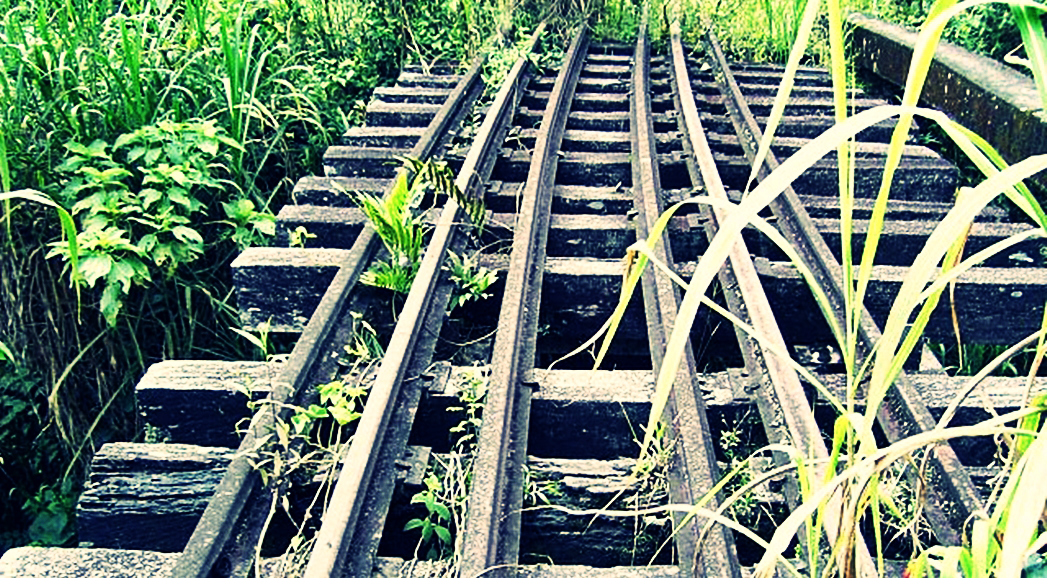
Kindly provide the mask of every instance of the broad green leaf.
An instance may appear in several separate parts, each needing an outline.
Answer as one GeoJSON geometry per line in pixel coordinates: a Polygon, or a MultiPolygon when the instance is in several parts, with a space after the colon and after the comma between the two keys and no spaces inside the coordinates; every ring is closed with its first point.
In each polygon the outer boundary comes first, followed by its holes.
{"type": "MultiPolygon", "coordinates": [[[[126,133],[119,136],[115,141],[113,145],[114,150],[123,148],[129,144],[137,140],[139,134],[135,133],[126,133]]],[[[134,158],[138,158],[144,151],[141,146],[140,146],[133,149],[128,155],[128,161],[133,163],[132,156],[133,154],[134,158]],[[141,151],[136,155],[134,156],[135,151],[141,151]]]]}
{"type": "Polygon", "coordinates": [[[127,162],[133,164],[138,160],[146,153],[147,149],[145,146],[136,146],[127,153],[127,162]]]}
{"type": "Polygon", "coordinates": [[[168,176],[176,183],[182,187],[186,187],[191,186],[187,177],[183,170],[179,169],[175,169],[170,172],[168,176]]]}
{"type": "Polygon", "coordinates": [[[359,418],[360,414],[352,411],[348,408],[342,405],[336,405],[329,407],[330,416],[331,415],[339,425],[346,425],[354,421],[359,418]]]}
{"type": "Polygon", "coordinates": [[[447,521],[451,521],[451,512],[444,504],[440,503],[434,503],[434,510],[438,517],[442,520],[447,521]]]}
{"type": "Polygon", "coordinates": [[[208,139],[202,141],[198,144],[198,148],[203,152],[211,156],[216,156],[218,153],[218,142],[215,140],[208,139]]]}
{"type": "Polygon", "coordinates": [[[107,277],[107,283],[113,284],[117,283],[121,286],[122,292],[126,294],[130,291],[131,286],[136,274],[135,268],[125,259],[116,259],[112,262],[112,266],[107,277]]]}
{"type": "Polygon", "coordinates": [[[115,327],[118,315],[122,305],[122,295],[119,284],[108,284],[103,291],[100,303],[100,308],[105,319],[110,327],[115,327]]]}
{"type": "Polygon", "coordinates": [[[196,245],[202,245],[204,241],[201,235],[195,230],[186,226],[177,226],[172,229],[173,235],[179,240],[185,243],[196,245]]]}
{"type": "Polygon", "coordinates": [[[167,195],[168,199],[172,202],[187,208],[191,208],[192,204],[188,192],[181,187],[172,187],[168,190],[167,195]]]}
{"type": "Polygon", "coordinates": [[[158,190],[154,188],[145,188],[139,193],[142,200],[143,206],[146,210],[150,209],[154,204],[163,198],[163,194],[158,190]]]}
{"type": "Polygon", "coordinates": [[[275,235],[276,231],[275,217],[274,216],[262,213],[257,213],[250,218],[250,220],[254,228],[259,232],[267,236],[271,236],[275,235]]]}
{"type": "Polygon", "coordinates": [[[92,254],[84,258],[80,264],[80,272],[88,285],[93,287],[98,279],[105,277],[109,274],[113,264],[113,258],[107,254],[92,254]]]}
{"type": "Polygon", "coordinates": [[[434,530],[438,538],[443,544],[447,545],[451,545],[451,536],[450,532],[446,527],[439,525],[434,525],[434,530]]]}

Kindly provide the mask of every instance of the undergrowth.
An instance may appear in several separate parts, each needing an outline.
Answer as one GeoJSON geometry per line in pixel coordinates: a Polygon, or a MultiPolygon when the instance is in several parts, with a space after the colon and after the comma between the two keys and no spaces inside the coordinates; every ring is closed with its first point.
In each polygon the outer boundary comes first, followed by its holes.
{"type": "Polygon", "coordinates": [[[106,441],[136,438],[133,385],[149,364],[164,359],[243,359],[257,356],[231,328],[239,328],[228,263],[243,247],[267,243],[274,229],[272,215],[300,176],[320,173],[322,152],[335,136],[361,120],[362,102],[375,85],[390,81],[407,59],[428,64],[438,59],[467,62],[497,26],[510,26],[514,3],[504,0],[424,0],[417,2],[366,0],[147,0],[113,3],[80,0],[0,0],[0,102],[0,192],[36,190],[74,216],[77,245],[66,244],[52,208],[17,197],[5,197],[0,206],[0,342],[5,352],[0,388],[0,442],[0,494],[0,551],[21,544],[66,544],[75,540],[73,513],[85,466],[94,448],[106,441]]]}

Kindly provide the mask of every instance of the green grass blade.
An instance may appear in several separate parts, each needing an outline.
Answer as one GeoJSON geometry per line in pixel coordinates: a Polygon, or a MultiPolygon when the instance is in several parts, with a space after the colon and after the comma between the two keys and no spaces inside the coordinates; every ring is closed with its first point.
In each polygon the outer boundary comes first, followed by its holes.
{"type": "Polygon", "coordinates": [[[1011,474],[1011,479],[1017,479],[1012,500],[1007,503],[1009,512],[1003,533],[1000,555],[1000,566],[996,576],[1021,576],[1023,567],[1029,554],[1028,549],[1038,533],[1038,527],[1047,497],[1047,486],[1042,481],[1047,478],[1047,435],[1038,432],[1018,466],[1011,474]]]}
{"type": "MultiPolygon", "coordinates": [[[[905,111],[896,106],[882,106],[863,111],[851,117],[844,123],[834,126],[805,145],[798,153],[783,161],[779,167],[753,190],[720,226],[720,230],[710,243],[705,253],[699,261],[680,306],[678,316],[673,328],[659,372],[652,404],[652,421],[659,419],[665,408],[689,335],[689,330],[695,319],[703,297],[720,267],[725,263],[733,244],[745,226],[755,221],[762,210],[795,179],[826,154],[837,147],[840,141],[850,138],[862,130],[905,111]]],[[[651,440],[645,437],[640,454],[645,455],[651,440]]],[[[660,232],[653,229],[652,237],[660,232]]],[[[667,212],[659,221],[666,220],[667,212]]]]}
{"type": "Polygon", "coordinates": [[[904,334],[910,330],[922,334],[923,326],[909,325],[909,318],[919,302],[925,288],[937,273],[937,267],[945,256],[959,232],[964,230],[991,200],[1016,183],[1047,169],[1047,155],[1037,155],[1015,164],[970,190],[963,204],[955,206],[939,224],[928,238],[924,247],[909,269],[896,297],[884,328],[874,364],[868,397],[867,415],[874,415],[886,394],[887,389],[901,370],[902,361],[898,348],[904,334]]]}
{"type": "Polygon", "coordinates": [[[49,197],[36,191],[28,190],[0,193],[0,201],[6,203],[11,200],[25,200],[39,203],[53,208],[59,218],[64,237],[68,244],[69,258],[71,268],[71,278],[77,290],[79,300],[79,282],[81,278],[79,267],[77,233],[74,220],[68,211],[49,197]]]}
{"type": "MultiPolygon", "coordinates": [[[[840,230],[844,299],[845,306],[844,317],[844,338],[837,337],[847,376],[853,376],[857,347],[857,330],[861,307],[859,302],[854,298],[854,263],[852,238],[853,232],[854,181],[853,138],[840,143],[837,149],[838,191],[840,202],[840,230]]],[[[848,80],[844,41],[843,11],[840,0],[826,0],[829,23],[829,61],[832,84],[834,117],[837,123],[845,122],[848,115],[848,80]]]]}
{"type": "Polygon", "coordinates": [[[1047,110],[1047,40],[1045,36],[1041,18],[1042,11],[1034,7],[1011,4],[1011,8],[1013,16],[1022,38],[1025,50],[1043,108],[1047,110]]]}
{"type": "MultiPolygon", "coordinates": [[[[6,144],[6,136],[2,126],[0,126],[0,193],[6,193],[10,192],[11,186],[11,177],[6,144]]],[[[4,222],[4,226],[6,230],[7,239],[11,239],[13,216],[11,210],[11,199],[5,199],[3,203],[4,211],[0,217],[4,222]]]]}
{"type": "Polygon", "coordinates": [[[910,456],[913,452],[947,440],[1011,432],[1015,430],[1003,426],[1034,412],[1039,409],[1022,409],[993,418],[972,426],[961,426],[918,433],[876,451],[863,459],[852,460],[850,466],[813,492],[785,520],[781,522],[753,573],[754,578],[771,578],[774,574],[775,563],[789,550],[790,544],[803,525],[835,494],[845,486],[863,487],[873,477],[899,460],[910,456]]]}
{"type": "Polygon", "coordinates": [[[774,135],[784,115],[784,111],[794,84],[794,80],[807,46],[813,27],[818,15],[821,0],[807,0],[802,20],[798,29],[797,38],[790,52],[788,61],[765,127],[764,133],[758,148],[746,188],[748,190],[755,180],[757,172],[765,161],[770,150],[774,135]]]}
{"type": "MultiPolygon", "coordinates": [[[[991,144],[979,135],[942,115],[934,118],[938,124],[986,177],[991,177],[1009,165],[995,149],[991,144]]],[[[1043,228],[1047,228],[1047,216],[1036,198],[1028,187],[1024,183],[1020,182],[1004,191],[1007,197],[1036,223],[1043,228]]]]}
{"type": "MultiPolygon", "coordinates": [[[[900,116],[892,133],[880,187],[875,200],[856,280],[857,284],[853,302],[857,305],[863,303],[872,271],[873,264],[884,222],[889,194],[895,173],[900,163],[913,118],[912,113],[905,113],[900,116]]],[[[936,48],[944,28],[947,19],[933,17],[955,4],[955,0],[938,0],[931,8],[932,17],[921,31],[919,38],[915,44],[901,105],[914,108],[917,104],[936,48]]]]}

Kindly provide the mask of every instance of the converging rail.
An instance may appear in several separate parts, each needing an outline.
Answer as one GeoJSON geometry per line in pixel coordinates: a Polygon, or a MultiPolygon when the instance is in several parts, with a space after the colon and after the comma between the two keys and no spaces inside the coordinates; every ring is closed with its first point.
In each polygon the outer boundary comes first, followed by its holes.
{"type": "MultiPolygon", "coordinates": [[[[595,42],[584,26],[573,33],[558,69],[542,70],[527,56],[551,40],[543,23],[498,87],[483,87],[481,57],[460,75],[448,67],[404,70],[395,86],[376,90],[364,127],[354,128],[324,156],[328,176],[303,179],[278,217],[281,247],[247,249],[233,265],[245,328],[298,336],[289,356],[264,362],[165,362],[154,365],[137,387],[138,406],[158,443],[108,444],[97,453],[79,508],[81,539],[94,548],[10,551],[0,569],[32,575],[37,566],[78,575],[135,576],[535,576],[741,576],[763,553],[746,536],[688,515],[685,508],[707,497],[737,454],[736,439],[747,437],[752,449],[777,443],[810,458],[828,458],[834,414],[779,352],[789,351],[837,392],[846,388],[828,326],[801,277],[779,249],[750,228],[742,232],[706,294],[762,337],[756,340],[705,306],[697,312],[650,455],[635,461],[659,371],[683,307],[676,281],[649,264],[627,304],[603,366],[591,371],[593,348],[580,348],[616,310],[631,260],[621,260],[633,243],[651,236],[668,206],[701,195],[713,202],[681,206],[651,253],[663,265],[687,280],[745,190],[782,67],[727,62],[712,34],[690,51],[675,27],[664,53],[653,54],[643,23],[635,45],[595,42]],[[457,195],[426,194],[414,217],[428,233],[408,292],[395,297],[360,280],[392,250],[357,204],[361,191],[390,198],[409,182],[400,159],[443,160],[455,170],[457,195]],[[455,259],[498,273],[489,298],[457,300],[455,259]],[[355,383],[354,419],[339,427],[325,409],[317,385],[355,383]],[[345,442],[334,458],[311,470],[312,441],[324,436],[345,442]],[[356,364],[359,348],[385,341],[379,360],[356,364]],[[310,410],[312,433],[293,436],[310,410]],[[479,206],[487,225],[475,226],[479,206]]],[[[926,147],[909,144],[899,170],[859,331],[861,357],[871,354],[904,272],[933,226],[953,206],[957,168],[926,147]]],[[[1038,330],[1047,293],[1042,241],[1029,241],[959,278],[955,312],[966,342],[1009,345],[1038,330]]],[[[824,287],[834,314],[843,316],[836,159],[829,156],[817,162],[769,205],[773,223],[824,287]]],[[[962,543],[965,525],[979,509],[995,448],[975,440],[932,447],[922,537],[945,544],[962,543]]],[[[963,380],[949,377],[925,345],[908,364],[876,418],[888,441],[932,428],[963,380]]],[[[803,67],[771,152],[756,172],[758,182],[834,122],[828,73],[803,67]]],[[[858,135],[854,229],[860,251],[892,126],[884,122],[858,135]]],[[[782,475],[758,493],[755,511],[732,513],[765,538],[801,499],[794,479],[782,475]]],[[[975,251],[1026,228],[998,209],[988,209],[971,228],[967,251],[975,251]]],[[[1020,405],[1025,380],[993,377],[982,396],[998,411],[1020,405]]],[[[929,340],[954,343],[954,313],[940,305],[927,327],[929,340]]],[[[981,402],[965,401],[954,421],[974,422],[985,414],[981,402]]],[[[853,565],[865,576],[875,573],[872,556],[862,549],[853,565]]],[[[822,529],[830,541],[841,533],[841,521],[828,516],[822,529]]],[[[884,102],[856,91],[852,103],[861,110],[884,102]]],[[[777,451],[768,470],[789,461],[777,451]]],[[[723,493],[702,506],[714,511],[723,493]]]]}

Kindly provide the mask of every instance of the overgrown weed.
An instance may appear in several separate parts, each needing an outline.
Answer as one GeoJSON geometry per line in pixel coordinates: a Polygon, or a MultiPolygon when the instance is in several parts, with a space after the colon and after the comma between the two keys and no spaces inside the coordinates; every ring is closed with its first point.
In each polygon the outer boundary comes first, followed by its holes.
{"type": "MultiPolygon", "coordinates": [[[[724,517],[723,513],[755,485],[784,474],[794,476],[802,500],[767,543],[752,535],[766,550],[753,575],[770,576],[781,570],[793,575],[885,575],[883,528],[886,510],[902,520],[916,520],[923,505],[922,494],[903,512],[887,487],[899,466],[918,487],[928,481],[918,455],[937,444],[961,437],[999,434],[1007,440],[1009,481],[990,506],[967,505],[979,514],[962,529],[966,543],[936,545],[925,549],[918,542],[907,572],[914,576],[1018,576],[1025,564],[1043,564],[1037,552],[1047,541],[1040,521],[1046,496],[1042,483],[1047,437],[1041,434],[1041,414],[1047,407],[1043,398],[1034,398],[1029,407],[970,426],[950,426],[946,417],[933,430],[911,434],[880,448],[875,426],[879,412],[910,354],[920,345],[922,332],[943,291],[968,268],[1024,239],[1047,236],[1047,217],[1023,181],[1047,168],[1047,155],[1034,156],[1008,166],[988,143],[940,113],[915,107],[945,23],[958,13],[985,2],[941,0],[933,4],[913,56],[909,80],[900,106],[883,106],[851,115],[847,101],[848,78],[841,2],[830,0],[824,13],[816,0],[793,6],[803,8],[789,52],[783,80],[757,154],[756,167],[763,162],[789,96],[793,80],[820,20],[826,25],[828,60],[833,80],[836,126],[812,141],[757,184],[751,177],[750,188],[738,205],[698,196],[683,203],[716,203],[726,216],[688,283],[674,277],[686,290],[658,377],[652,412],[641,452],[641,460],[655,443],[650,432],[661,417],[687,343],[690,326],[701,306],[719,308],[704,295],[744,227],[757,226],[785,251],[809,284],[841,350],[847,381],[846,396],[838,397],[755,331],[736,319],[732,323],[759,341],[767,354],[778,356],[800,372],[839,413],[828,456],[820,456],[812,449],[779,444],[765,449],[787,456],[790,463],[752,481],[711,512],[705,505],[740,471],[736,467],[710,494],[692,506],[681,505],[692,514],[750,535],[751,531],[724,517]],[[864,344],[861,317],[895,172],[914,116],[937,123],[985,175],[985,180],[957,195],[954,207],[935,229],[906,275],[877,343],[864,344]],[[757,214],[814,162],[834,150],[837,154],[840,184],[843,309],[837,312],[826,295],[831,290],[816,283],[809,267],[757,214]],[[884,174],[861,255],[851,253],[853,190],[853,137],[861,130],[879,121],[898,118],[888,152],[884,174]],[[1037,227],[965,258],[962,244],[973,218],[999,195],[1014,203],[1037,227]],[[805,553],[802,569],[787,559],[789,543],[798,536],[805,553]]],[[[644,266],[665,223],[680,205],[666,211],[650,237],[629,249],[640,255],[639,266],[644,266]]],[[[1026,338],[1025,344],[1036,344],[1036,355],[1028,376],[1030,389],[1046,349],[1046,328],[1026,338]]],[[[1014,2],[1010,6],[1032,11],[1037,19],[1044,6],[1031,2],[1014,2]]],[[[634,269],[622,294],[629,295],[640,276],[634,269]]],[[[1024,346],[1012,348],[993,362],[997,365],[1024,346]]],[[[971,379],[974,388],[982,374],[971,379]]]]}

